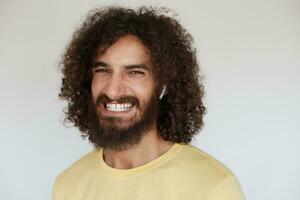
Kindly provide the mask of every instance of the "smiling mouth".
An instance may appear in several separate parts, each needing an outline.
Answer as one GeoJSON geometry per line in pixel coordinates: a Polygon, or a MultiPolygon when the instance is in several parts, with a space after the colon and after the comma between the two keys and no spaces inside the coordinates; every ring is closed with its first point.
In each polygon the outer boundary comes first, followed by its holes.
{"type": "Polygon", "coordinates": [[[120,103],[122,104],[116,103],[103,103],[105,110],[112,112],[123,112],[131,110],[134,105],[130,103],[120,103]]]}

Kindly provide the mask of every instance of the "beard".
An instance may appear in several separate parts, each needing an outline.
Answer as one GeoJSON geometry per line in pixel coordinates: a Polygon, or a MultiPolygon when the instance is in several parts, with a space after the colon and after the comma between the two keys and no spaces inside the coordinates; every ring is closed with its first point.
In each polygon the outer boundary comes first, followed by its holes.
{"type": "Polygon", "coordinates": [[[116,101],[119,103],[123,103],[125,102],[132,103],[136,108],[140,110],[139,116],[133,118],[126,121],[126,126],[120,126],[116,125],[123,121],[118,117],[105,117],[101,115],[101,111],[98,111],[98,108],[101,103],[110,102],[109,98],[105,94],[98,96],[95,103],[90,102],[89,109],[89,121],[88,138],[93,145],[97,148],[108,148],[114,151],[123,151],[131,148],[140,143],[142,139],[151,128],[156,125],[156,121],[158,113],[158,100],[155,95],[152,95],[148,103],[142,109],[137,98],[135,97],[123,97],[116,101]]]}

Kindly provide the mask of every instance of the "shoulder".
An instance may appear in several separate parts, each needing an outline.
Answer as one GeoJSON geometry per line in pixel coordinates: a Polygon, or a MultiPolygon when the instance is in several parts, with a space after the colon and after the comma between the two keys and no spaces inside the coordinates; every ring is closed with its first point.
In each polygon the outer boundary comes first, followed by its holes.
{"type": "Polygon", "coordinates": [[[243,200],[244,196],[238,180],[233,172],[226,166],[221,162],[202,150],[190,144],[184,146],[182,150],[175,161],[180,165],[178,172],[182,174],[180,176],[191,177],[190,181],[195,185],[201,185],[208,192],[205,194],[211,197],[208,199],[220,199],[224,200],[231,199],[243,200]]]}
{"type": "Polygon", "coordinates": [[[181,177],[190,177],[191,181],[197,184],[202,184],[214,186],[225,180],[230,177],[235,177],[234,173],[226,166],[221,162],[202,150],[190,144],[188,144],[183,146],[181,150],[171,162],[170,164],[176,173],[181,175],[181,177]]]}
{"type": "Polygon", "coordinates": [[[193,169],[197,172],[202,172],[211,176],[218,178],[226,178],[233,175],[232,171],[226,166],[221,162],[202,150],[190,144],[186,145],[184,145],[184,147],[181,152],[178,159],[183,163],[184,167],[187,167],[193,169]]]}
{"type": "Polygon", "coordinates": [[[90,152],[83,156],[75,162],[69,167],[59,174],[58,178],[69,178],[83,175],[83,173],[86,173],[88,169],[89,170],[93,169],[96,165],[95,165],[97,161],[97,155],[98,151],[96,150],[94,150],[90,152]]]}
{"type": "Polygon", "coordinates": [[[78,183],[79,179],[85,177],[88,173],[92,173],[96,171],[96,165],[98,153],[98,150],[93,150],[79,159],[66,169],[59,174],[56,178],[53,188],[53,196],[60,196],[61,191],[63,191],[73,188],[73,184],[78,183]]]}

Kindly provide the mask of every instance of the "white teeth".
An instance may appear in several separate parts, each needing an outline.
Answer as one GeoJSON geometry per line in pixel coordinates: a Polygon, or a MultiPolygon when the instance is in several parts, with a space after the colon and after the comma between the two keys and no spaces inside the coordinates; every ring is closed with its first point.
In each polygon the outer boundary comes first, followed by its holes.
{"type": "Polygon", "coordinates": [[[106,106],[107,110],[112,111],[118,112],[123,111],[129,110],[132,105],[133,104],[127,103],[121,104],[117,104],[107,103],[106,106]]]}

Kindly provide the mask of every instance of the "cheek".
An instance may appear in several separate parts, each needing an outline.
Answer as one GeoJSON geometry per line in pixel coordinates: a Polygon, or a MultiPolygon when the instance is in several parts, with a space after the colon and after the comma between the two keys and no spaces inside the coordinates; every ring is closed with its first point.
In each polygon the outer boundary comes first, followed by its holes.
{"type": "Polygon", "coordinates": [[[148,83],[148,84],[143,83],[141,84],[135,84],[131,86],[134,91],[135,95],[140,99],[141,103],[145,104],[146,103],[149,101],[152,95],[154,89],[153,84],[148,83]]]}
{"type": "Polygon", "coordinates": [[[96,99],[100,91],[102,86],[101,85],[99,81],[96,80],[98,79],[93,78],[91,84],[91,90],[93,99],[96,99]]]}

